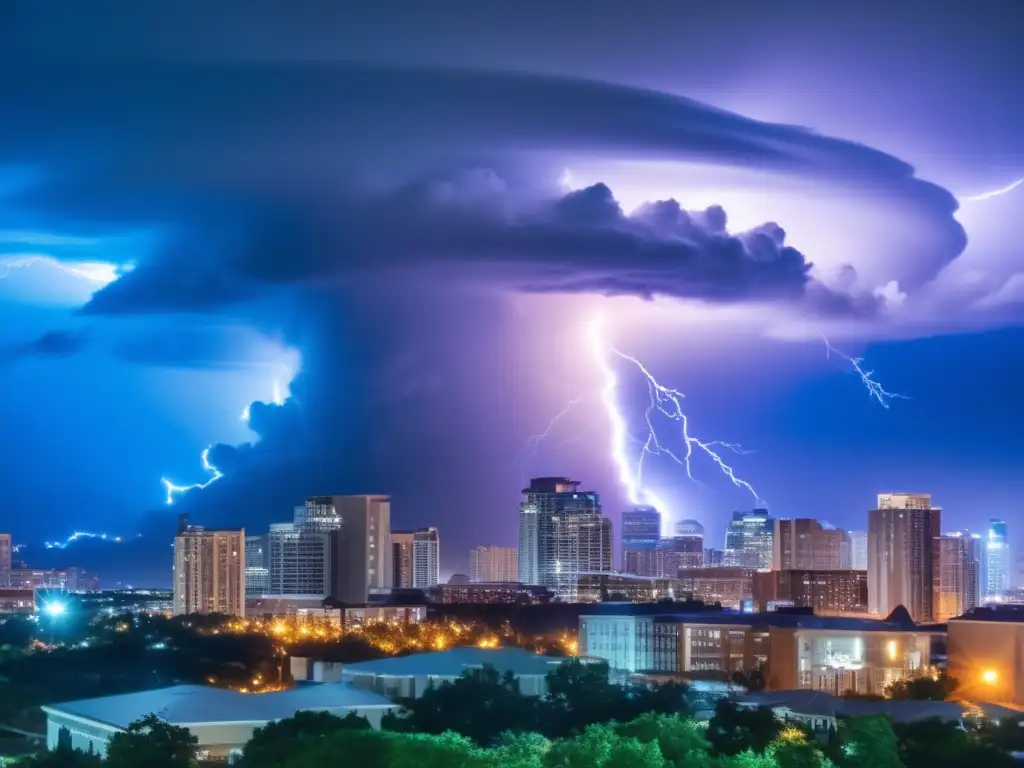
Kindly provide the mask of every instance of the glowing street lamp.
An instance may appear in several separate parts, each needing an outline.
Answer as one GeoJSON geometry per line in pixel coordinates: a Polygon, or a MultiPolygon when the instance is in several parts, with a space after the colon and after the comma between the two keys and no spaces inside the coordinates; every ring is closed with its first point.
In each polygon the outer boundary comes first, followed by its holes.
{"type": "Polygon", "coordinates": [[[66,612],[66,606],[63,602],[57,601],[53,601],[46,604],[43,609],[46,614],[52,617],[58,617],[64,615],[66,612]]]}
{"type": "Polygon", "coordinates": [[[982,673],[981,678],[984,683],[988,685],[992,685],[996,684],[998,680],[998,676],[996,670],[992,669],[985,669],[982,673]]]}

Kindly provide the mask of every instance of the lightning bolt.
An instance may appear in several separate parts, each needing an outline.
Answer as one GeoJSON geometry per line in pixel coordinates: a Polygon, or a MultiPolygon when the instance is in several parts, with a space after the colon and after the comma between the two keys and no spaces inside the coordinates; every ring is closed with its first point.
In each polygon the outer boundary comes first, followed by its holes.
{"type": "Polygon", "coordinates": [[[1021,178],[1001,188],[982,193],[972,196],[968,196],[959,198],[959,202],[980,202],[1007,194],[1013,191],[1024,184],[1024,178],[1021,178]]]}
{"type": "Polygon", "coordinates": [[[703,441],[690,433],[688,418],[682,407],[683,393],[662,385],[640,360],[624,353],[606,343],[603,337],[603,325],[600,318],[595,318],[588,328],[588,340],[592,355],[603,377],[602,400],[608,415],[611,427],[611,456],[618,470],[619,479],[631,503],[651,505],[665,512],[665,506],[652,491],[643,487],[644,462],[648,456],[661,455],[667,456],[685,469],[688,478],[695,481],[692,469],[692,460],[695,453],[701,453],[710,458],[734,485],[749,492],[759,505],[764,503],[750,483],[736,475],[735,471],[715,449],[726,449],[736,453],[746,453],[740,445],[718,441],[703,441]],[[643,376],[648,386],[650,401],[645,413],[647,436],[641,443],[640,453],[635,462],[630,458],[626,447],[631,438],[624,418],[617,403],[618,378],[608,359],[608,352],[633,364],[643,376]],[[657,412],[679,424],[686,452],[679,456],[659,440],[654,421],[657,412]]]}
{"type": "MultiPolygon", "coordinates": [[[[557,425],[570,411],[591,393],[586,393],[569,401],[550,421],[545,429],[541,432],[529,437],[518,455],[527,454],[523,459],[522,464],[527,464],[536,457],[539,447],[543,442],[549,438],[552,432],[557,425]]],[[[563,444],[568,441],[563,441],[563,444]]]]}
{"type": "Polygon", "coordinates": [[[5,259],[0,262],[0,279],[8,278],[12,270],[28,268],[38,264],[43,264],[53,267],[82,279],[104,286],[116,281],[120,275],[118,267],[109,263],[88,261],[68,262],[62,262],[49,256],[31,255],[5,259]]]}
{"type": "Polygon", "coordinates": [[[831,354],[835,354],[850,364],[857,375],[859,375],[870,396],[877,400],[887,410],[891,401],[895,399],[902,399],[906,400],[911,399],[904,395],[887,391],[881,384],[872,378],[875,371],[869,370],[865,371],[862,367],[863,358],[853,358],[839,351],[832,346],[827,338],[822,336],[826,349],[826,357],[830,358],[831,354]]]}
{"type": "MultiPolygon", "coordinates": [[[[280,406],[284,405],[285,400],[279,380],[274,380],[272,388],[272,398],[271,402],[276,406],[280,406]]],[[[251,415],[251,403],[245,406],[240,416],[240,420],[244,422],[249,422],[251,415]]]]}
{"type": "Polygon", "coordinates": [[[202,452],[201,457],[203,467],[207,472],[211,473],[211,477],[205,482],[182,486],[177,485],[165,478],[161,478],[161,481],[165,487],[166,491],[166,504],[171,505],[174,503],[175,495],[184,493],[194,489],[205,489],[223,476],[219,469],[209,462],[209,455],[211,448],[209,447],[202,452]]]}
{"type": "Polygon", "coordinates": [[[45,549],[64,549],[73,543],[81,539],[96,539],[118,543],[122,542],[121,536],[110,536],[104,533],[100,534],[80,531],[75,531],[63,541],[53,542],[44,542],[45,549]]]}

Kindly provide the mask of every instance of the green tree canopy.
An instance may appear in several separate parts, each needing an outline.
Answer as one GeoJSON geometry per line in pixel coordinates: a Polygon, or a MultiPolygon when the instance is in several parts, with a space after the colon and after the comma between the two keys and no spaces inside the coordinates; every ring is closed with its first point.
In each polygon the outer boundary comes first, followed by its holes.
{"type": "Polygon", "coordinates": [[[715,713],[708,726],[707,737],[717,755],[735,756],[748,749],[758,753],[763,752],[781,733],[783,726],[770,709],[740,707],[733,700],[723,699],[716,704],[715,713]]]}
{"type": "Polygon", "coordinates": [[[350,712],[343,718],[324,712],[299,711],[293,717],[270,723],[256,730],[245,748],[239,765],[243,768],[275,768],[280,765],[291,755],[322,739],[339,731],[357,730],[370,730],[371,726],[366,718],[350,712]]]}
{"type": "Polygon", "coordinates": [[[125,731],[114,734],[108,742],[105,764],[108,768],[192,768],[197,764],[196,757],[198,739],[186,728],[168,724],[153,713],[130,724],[125,731]]]}
{"type": "Polygon", "coordinates": [[[885,716],[865,716],[842,719],[839,724],[840,757],[838,761],[841,766],[852,768],[904,768],[899,755],[897,738],[889,718],[885,716]]]}
{"type": "Polygon", "coordinates": [[[886,694],[889,698],[936,701],[944,701],[950,699],[958,687],[958,680],[943,673],[935,677],[926,676],[910,679],[904,679],[890,684],[886,689],[886,694]]]}
{"type": "Polygon", "coordinates": [[[900,757],[906,768],[958,768],[962,766],[983,766],[987,768],[1000,768],[1014,765],[1015,761],[1009,755],[977,735],[962,730],[957,723],[932,718],[915,722],[893,725],[898,740],[900,757]]]}

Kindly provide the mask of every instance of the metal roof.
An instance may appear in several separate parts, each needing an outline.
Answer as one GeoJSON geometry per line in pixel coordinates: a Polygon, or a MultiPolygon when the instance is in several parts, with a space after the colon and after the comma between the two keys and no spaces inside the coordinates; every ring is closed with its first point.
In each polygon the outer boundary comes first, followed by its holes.
{"type": "Polygon", "coordinates": [[[239,722],[266,722],[290,717],[300,710],[340,710],[392,706],[391,702],[383,696],[342,683],[326,683],[264,694],[247,694],[200,685],[182,685],[133,693],[55,704],[44,707],[44,711],[74,715],[120,728],[153,713],[170,724],[189,724],[239,722]]]}
{"type": "Polygon", "coordinates": [[[351,673],[381,675],[458,677],[464,670],[489,666],[502,673],[509,671],[516,675],[544,675],[557,666],[567,661],[569,657],[556,657],[540,655],[517,648],[496,648],[461,647],[443,651],[422,653],[343,665],[342,674],[351,673]]]}

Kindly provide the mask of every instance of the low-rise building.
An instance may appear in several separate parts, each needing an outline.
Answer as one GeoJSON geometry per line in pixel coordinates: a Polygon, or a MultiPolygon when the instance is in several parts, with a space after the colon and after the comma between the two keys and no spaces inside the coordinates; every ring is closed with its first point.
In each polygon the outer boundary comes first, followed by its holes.
{"type": "Polygon", "coordinates": [[[428,591],[431,600],[438,603],[449,604],[463,603],[484,604],[502,603],[507,604],[538,604],[551,602],[553,596],[551,591],[544,587],[513,582],[490,582],[470,583],[467,579],[466,583],[449,583],[432,587],[428,591]]]}
{"type": "Polygon", "coordinates": [[[13,613],[26,614],[32,614],[35,610],[35,590],[31,588],[0,587],[0,614],[9,614],[13,613]]]}
{"type": "Polygon", "coordinates": [[[831,570],[775,570],[755,573],[753,579],[753,601],[760,610],[767,610],[769,603],[779,603],[812,609],[817,615],[860,613],[867,612],[867,572],[848,569],[831,570]]]}
{"type": "Polygon", "coordinates": [[[722,566],[686,569],[679,569],[678,574],[678,588],[681,594],[687,594],[694,600],[698,600],[708,604],[720,603],[723,607],[739,609],[753,597],[753,582],[756,568],[722,566]]]}
{"type": "Polygon", "coordinates": [[[308,685],[289,690],[262,694],[249,694],[197,685],[182,685],[147,691],[70,702],[41,707],[47,716],[47,747],[56,749],[63,730],[70,737],[71,747],[103,756],[111,737],[147,715],[155,714],[169,724],[185,727],[198,739],[200,759],[229,759],[239,754],[256,729],[274,721],[294,716],[299,711],[320,711],[343,716],[351,712],[366,717],[374,728],[379,728],[382,715],[395,707],[389,700],[375,693],[351,685],[335,683],[322,685],[308,685]]]}
{"type": "Polygon", "coordinates": [[[1020,706],[1024,705],[1024,606],[999,605],[978,607],[957,618],[947,621],[947,649],[949,674],[958,680],[962,697],[974,700],[1005,703],[1020,706]]]}
{"type": "Polygon", "coordinates": [[[931,668],[932,640],[942,629],[915,625],[904,612],[895,611],[887,620],[818,616],[784,611],[746,614],[711,610],[693,613],[654,614],[630,610],[632,606],[622,604],[613,610],[579,616],[579,651],[582,656],[606,659],[614,672],[681,675],[691,672],[723,672],[766,670],[768,690],[811,689],[841,694],[847,691],[880,695],[891,682],[923,674],[931,668]]]}
{"type": "Polygon", "coordinates": [[[665,599],[674,599],[678,586],[678,581],[673,579],[618,573],[584,573],[577,576],[577,602],[585,603],[616,601],[637,602],[654,602],[665,599]]]}
{"type": "Polygon", "coordinates": [[[457,679],[466,671],[492,667],[500,674],[511,672],[519,682],[520,690],[526,695],[540,696],[546,693],[546,675],[567,661],[570,657],[554,657],[541,655],[518,648],[495,648],[461,647],[437,652],[419,653],[406,656],[349,664],[301,659],[293,659],[292,668],[293,678],[327,682],[340,681],[392,698],[413,698],[421,696],[430,686],[457,679]]]}

